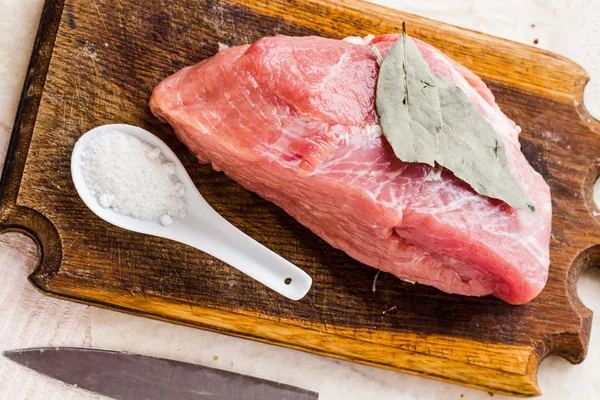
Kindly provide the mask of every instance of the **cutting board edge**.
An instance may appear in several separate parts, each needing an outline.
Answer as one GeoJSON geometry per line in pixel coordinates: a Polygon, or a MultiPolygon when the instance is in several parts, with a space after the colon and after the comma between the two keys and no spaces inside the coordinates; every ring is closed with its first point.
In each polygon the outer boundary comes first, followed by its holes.
{"type": "Polygon", "coordinates": [[[551,350],[547,355],[555,355],[563,358],[574,364],[579,364],[585,360],[588,351],[592,325],[593,311],[584,304],[579,296],[577,288],[578,283],[581,276],[587,269],[595,267],[600,268],[600,244],[595,244],[579,253],[569,268],[568,275],[567,294],[571,304],[571,308],[577,313],[580,321],[580,326],[578,331],[575,335],[568,333],[564,333],[556,337],[551,350]],[[574,352],[571,350],[576,346],[581,351],[574,352]]]}
{"type": "MultiPolygon", "coordinates": [[[[394,349],[393,356],[380,358],[388,361],[376,362],[360,355],[373,352],[390,353],[389,346],[379,345],[359,339],[342,338],[347,348],[340,347],[340,337],[330,333],[308,329],[300,329],[296,326],[263,319],[259,317],[237,314],[206,308],[176,302],[161,305],[162,312],[139,311],[135,306],[119,305],[102,301],[95,297],[86,297],[90,292],[75,294],[52,288],[52,279],[44,275],[38,276],[35,271],[28,278],[36,289],[45,295],[55,298],[93,306],[104,309],[122,312],[133,316],[147,318],[227,335],[307,352],[342,360],[433,379],[485,391],[519,397],[533,397],[541,395],[537,380],[537,372],[543,357],[538,352],[543,346],[504,345],[502,352],[506,357],[514,359],[515,352],[527,353],[527,358],[515,363],[523,373],[508,372],[488,367],[447,359],[434,355],[402,349],[394,349]],[[248,325],[261,327],[260,331],[253,334],[235,329],[242,319],[248,325]],[[192,317],[184,317],[175,313],[170,315],[164,312],[165,309],[192,313],[192,317]],[[231,324],[224,322],[220,328],[213,321],[228,321],[231,318],[231,324]],[[298,342],[290,342],[289,337],[301,337],[298,342]],[[330,345],[325,339],[332,338],[330,345]],[[446,370],[447,375],[438,373],[446,370]],[[195,318],[197,322],[190,322],[195,318]]],[[[456,338],[456,345],[468,346],[473,342],[460,338],[456,338]]],[[[144,295],[145,302],[153,296],[144,295]]],[[[156,297],[159,302],[168,303],[163,299],[156,297]]]]}
{"type": "Polygon", "coordinates": [[[20,184],[24,170],[32,134],[35,124],[51,60],[64,5],[64,0],[45,0],[43,7],[37,32],[19,101],[12,132],[5,160],[5,164],[0,179],[0,226],[11,208],[15,206],[20,184]],[[23,125],[27,131],[24,136],[22,130],[23,125]]]}

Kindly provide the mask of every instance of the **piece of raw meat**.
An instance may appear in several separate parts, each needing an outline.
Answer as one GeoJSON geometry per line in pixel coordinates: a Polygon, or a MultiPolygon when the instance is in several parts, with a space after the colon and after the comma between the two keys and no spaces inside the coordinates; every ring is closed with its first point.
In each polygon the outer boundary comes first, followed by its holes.
{"type": "MultiPolygon", "coordinates": [[[[399,162],[381,133],[374,105],[378,65],[369,47],[355,38],[346,41],[315,37],[264,37],[253,44],[229,48],[198,64],[181,70],[157,85],[150,102],[151,110],[158,118],[171,124],[180,140],[204,163],[211,162],[214,169],[223,171],[246,188],[275,203],[330,244],[365,264],[393,274],[402,280],[434,286],[446,292],[474,296],[493,295],[510,303],[521,304],[532,300],[544,287],[548,274],[551,205],[549,188],[540,175],[533,170],[521,152],[518,140],[519,128],[501,112],[488,88],[477,76],[430,45],[414,40],[433,72],[438,72],[463,90],[504,141],[511,172],[537,207],[537,215],[513,209],[502,202],[479,196],[449,171],[420,164],[399,162]]],[[[398,35],[383,35],[371,40],[385,56],[398,35]]]]}

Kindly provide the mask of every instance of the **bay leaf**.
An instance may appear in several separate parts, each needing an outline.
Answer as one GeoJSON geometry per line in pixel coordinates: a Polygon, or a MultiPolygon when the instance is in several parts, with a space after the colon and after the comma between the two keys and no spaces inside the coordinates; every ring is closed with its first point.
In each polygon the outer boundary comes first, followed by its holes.
{"type": "Polygon", "coordinates": [[[525,193],[520,185],[512,175],[509,168],[504,144],[492,125],[477,110],[463,90],[454,85],[441,75],[436,73],[435,78],[439,95],[443,125],[439,137],[436,160],[440,165],[450,170],[460,179],[468,184],[478,193],[485,196],[502,200],[513,208],[535,212],[535,206],[525,193]]]}
{"type": "Polygon", "coordinates": [[[440,103],[435,80],[425,60],[413,41],[406,33],[405,28],[403,33],[397,41],[393,44],[381,65],[377,82],[376,107],[383,133],[399,159],[406,162],[420,162],[434,166],[442,122],[440,103]]]}

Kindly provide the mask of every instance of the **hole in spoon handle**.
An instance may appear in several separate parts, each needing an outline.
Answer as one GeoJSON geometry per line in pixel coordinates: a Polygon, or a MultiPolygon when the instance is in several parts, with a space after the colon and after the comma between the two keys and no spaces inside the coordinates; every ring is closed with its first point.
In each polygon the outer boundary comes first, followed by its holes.
{"type": "Polygon", "coordinates": [[[258,281],[287,298],[298,301],[306,295],[312,284],[310,276],[296,266],[256,241],[235,227],[213,210],[209,219],[206,215],[197,224],[193,224],[196,228],[193,240],[180,240],[216,257],[258,281]]]}

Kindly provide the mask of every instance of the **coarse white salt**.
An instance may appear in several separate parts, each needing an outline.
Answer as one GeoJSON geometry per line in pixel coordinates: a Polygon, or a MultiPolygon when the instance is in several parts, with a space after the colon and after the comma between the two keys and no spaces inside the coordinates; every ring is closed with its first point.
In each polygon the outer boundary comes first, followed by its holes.
{"type": "Polygon", "coordinates": [[[160,221],[163,226],[169,226],[173,224],[173,221],[171,217],[167,214],[166,214],[161,217],[160,221]]]}
{"type": "Polygon", "coordinates": [[[85,182],[102,207],[109,208],[123,215],[131,216],[138,219],[155,221],[167,226],[184,219],[186,215],[185,192],[184,187],[175,174],[175,165],[165,159],[160,150],[134,136],[114,130],[107,130],[100,133],[88,143],[82,154],[82,169],[85,182]]]}
{"type": "Polygon", "coordinates": [[[154,160],[156,159],[160,156],[161,152],[160,153],[160,148],[155,148],[153,149],[147,153],[148,158],[152,159],[150,160],[154,160]]]}

